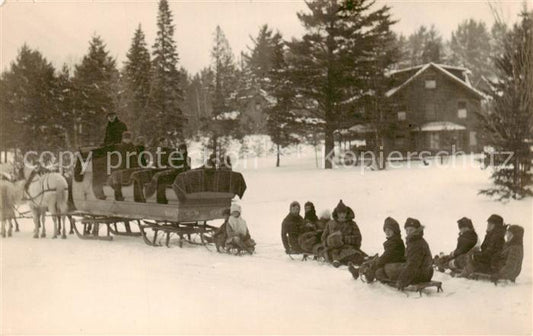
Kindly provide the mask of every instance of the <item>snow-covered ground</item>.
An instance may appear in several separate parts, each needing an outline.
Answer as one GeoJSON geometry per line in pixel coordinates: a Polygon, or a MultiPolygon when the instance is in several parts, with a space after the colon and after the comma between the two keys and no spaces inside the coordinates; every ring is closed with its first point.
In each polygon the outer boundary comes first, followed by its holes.
{"type": "Polygon", "coordinates": [[[137,238],[115,237],[113,242],[80,240],[70,235],[67,240],[31,239],[32,224],[30,220],[21,221],[22,232],[15,234],[14,238],[1,240],[1,334],[144,334],[151,333],[226,334],[230,333],[367,334],[530,334],[532,330],[532,252],[531,248],[532,208],[531,199],[503,204],[476,195],[479,189],[489,186],[489,172],[475,167],[443,167],[414,165],[413,169],[397,168],[379,172],[356,169],[316,170],[314,155],[302,157],[282,158],[283,168],[273,168],[274,158],[261,158],[257,163],[258,169],[242,170],[249,187],[242,201],[243,214],[258,245],[255,256],[237,257],[218,253],[199,246],[151,248],[137,238]],[[463,216],[471,217],[481,240],[484,235],[486,219],[492,212],[502,215],[507,222],[525,226],[525,254],[522,272],[515,284],[496,287],[490,283],[458,279],[439,273],[433,278],[443,282],[444,292],[419,298],[415,295],[408,296],[377,283],[369,285],[353,279],[345,267],[339,269],[312,261],[292,260],[285,255],[280,239],[280,224],[293,200],[314,202],[318,210],[334,208],[340,198],[352,207],[363,236],[362,248],[369,254],[381,252],[383,239],[382,224],[385,217],[391,216],[403,223],[408,216],[417,218],[426,226],[425,235],[433,254],[454,249],[457,235],[457,219],[463,216]]]}

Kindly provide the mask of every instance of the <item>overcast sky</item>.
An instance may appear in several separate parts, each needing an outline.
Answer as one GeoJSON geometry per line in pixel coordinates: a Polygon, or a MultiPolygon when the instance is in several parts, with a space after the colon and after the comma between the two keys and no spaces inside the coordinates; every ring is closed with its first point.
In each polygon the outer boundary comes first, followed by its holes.
{"type": "MultiPolygon", "coordinates": [[[[18,50],[25,43],[39,51],[58,68],[64,63],[71,65],[79,61],[87,51],[89,38],[96,33],[103,38],[110,52],[122,66],[136,26],[140,23],[146,35],[148,46],[153,45],[156,29],[157,1],[139,0],[72,1],[66,0],[45,1],[39,0],[35,2],[8,0],[0,8],[0,44],[1,50],[0,69],[4,71],[15,58],[18,50]]],[[[222,1],[218,0],[202,1],[170,1],[170,7],[173,12],[180,64],[192,73],[209,64],[209,54],[216,25],[220,25],[226,35],[235,54],[245,49],[251,43],[249,35],[256,35],[260,25],[266,23],[281,31],[285,38],[301,36],[303,29],[295,14],[306,8],[303,0],[254,1],[222,1]]],[[[460,22],[468,18],[485,21],[490,26],[493,22],[493,16],[486,0],[472,1],[431,0],[427,1],[380,0],[377,4],[386,4],[392,7],[392,13],[399,21],[393,29],[408,36],[421,24],[429,25],[434,24],[446,40],[460,22]]],[[[500,0],[493,2],[507,22],[514,22],[523,5],[523,0],[500,0]]]]}

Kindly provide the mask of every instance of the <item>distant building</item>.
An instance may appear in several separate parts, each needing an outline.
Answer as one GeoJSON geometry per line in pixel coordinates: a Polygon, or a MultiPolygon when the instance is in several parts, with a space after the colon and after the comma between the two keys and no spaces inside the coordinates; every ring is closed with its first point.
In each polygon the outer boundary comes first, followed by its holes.
{"type": "MultiPolygon", "coordinates": [[[[480,111],[485,95],[473,87],[468,78],[469,70],[465,68],[438,64],[431,63],[393,71],[389,73],[392,81],[391,89],[386,92],[386,96],[390,101],[391,108],[388,118],[392,125],[385,143],[388,151],[415,152],[428,151],[434,153],[441,151],[451,152],[454,145],[456,151],[463,151],[467,153],[482,151],[483,145],[479,136],[479,122],[476,112],[480,111]]],[[[373,148],[376,138],[374,128],[370,125],[360,123],[344,130],[345,137],[352,139],[364,139],[368,148],[373,148]]]]}
{"type": "Polygon", "coordinates": [[[396,120],[392,138],[388,139],[392,150],[407,151],[421,151],[426,150],[434,153],[438,151],[451,151],[453,145],[457,151],[474,152],[481,152],[482,146],[479,141],[478,130],[479,121],[476,114],[480,109],[484,94],[472,87],[468,77],[469,70],[459,67],[431,63],[400,70],[389,73],[393,80],[393,86],[385,95],[392,100],[393,111],[390,117],[396,120]]]}

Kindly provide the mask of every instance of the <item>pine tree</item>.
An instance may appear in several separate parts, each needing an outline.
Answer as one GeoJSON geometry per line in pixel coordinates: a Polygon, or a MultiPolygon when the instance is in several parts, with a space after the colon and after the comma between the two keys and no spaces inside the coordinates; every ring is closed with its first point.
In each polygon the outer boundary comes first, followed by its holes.
{"type": "Polygon", "coordinates": [[[238,92],[239,107],[243,113],[241,121],[244,131],[250,134],[258,134],[266,132],[266,118],[264,109],[265,103],[258,103],[258,100],[264,102],[267,88],[270,80],[270,71],[272,67],[274,47],[273,36],[273,30],[265,24],[260,27],[258,34],[255,38],[250,36],[252,46],[248,46],[249,54],[243,54],[243,63],[240,70],[239,93],[238,92]]]}
{"type": "Polygon", "coordinates": [[[289,66],[285,58],[285,45],[280,34],[277,33],[270,39],[269,44],[271,48],[271,56],[268,64],[270,69],[267,73],[263,74],[264,78],[268,78],[266,90],[273,101],[266,110],[267,118],[267,131],[276,147],[276,167],[280,166],[281,149],[289,145],[299,142],[299,138],[297,135],[298,126],[296,122],[295,104],[294,100],[295,98],[294,86],[290,79],[291,79],[289,66]]]}
{"type": "Polygon", "coordinates": [[[294,68],[294,81],[300,95],[309,100],[308,106],[315,106],[309,110],[318,118],[324,121],[325,147],[326,154],[325,169],[332,168],[334,153],[333,132],[340,127],[343,120],[345,107],[343,103],[350,99],[364,95],[368,90],[369,83],[365,80],[369,77],[368,59],[367,54],[373,52],[376,47],[377,37],[371,32],[380,25],[381,15],[376,13],[387,10],[382,8],[375,11],[370,10],[374,2],[365,0],[359,1],[340,1],[319,0],[306,2],[311,13],[299,13],[298,17],[306,29],[306,33],[301,40],[296,40],[288,44],[293,55],[291,64],[294,68]]]}
{"type": "Polygon", "coordinates": [[[19,148],[23,151],[33,150],[37,151],[48,150],[64,146],[62,135],[58,133],[57,123],[60,119],[56,105],[55,95],[57,84],[54,67],[39,51],[30,49],[27,45],[23,45],[19,52],[15,61],[11,63],[10,69],[2,74],[0,100],[2,112],[2,122],[0,131],[2,135],[2,143],[5,149],[9,147],[19,148]]]}
{"type": "Polygon", "coordinates": [[[57,76],[57,84],[55,97],[60,119],[57,124],[64,135],[66,148],[75,149],[77,145],[77,136],[75,126],[76,124],[74,118],[74,88],[69,68],[65,63],[57,76]]]}
{"type": "Polygon", "coordinates": [[[496,20],[493,25],[491,29],[490,35],[490,48],[492,57],[491,62],[493,70],[494,68],[494,58],[498,58],[502,57],[505,51],[505,39],[508,33],[508,27],[504,22],[496,20]]]}
{"type": "Polygon", "coordinates": [[[407,38],[403,58],[401,61],[402,64],[407,64],[410,66],[415,66],[431,62],[440,63],[444,60],[444,48],[442,39],[433,24],[429,29],[426,26],[422,25],[412,34],[407,38]]]}
{"type": "Polygon", "coordinates": [[[102,143],[106,124],[106,115],[110,112],[116,112],[115,97],[116,82],[118,79],[118,72],[114,58],[110,56],[102,39],[98,36],[93,36],[90,42],[88,53],[83,58],[80,64],[76,65],[75,68],[73,81],[75,90],[75,110],[74,115],[77,125],[79,145],[90,144],[96,145],[102,143]]]}
{"type": "MultiPolygon", "coordinates": [[[[367,79],[369,85],[369,89],[372,94],[362,95],[361,102],[365,105],[363,119],[371,125],[374,130],[374,151],[377,158],[380,151],[384,151],[387,155],[389,150],[387,140],[392,135],[394,126],[396,119],[391,117],[391,113],[393,108],[392,103],[385,95],[387,91],[391,86],[391,78],[386,75],[398,61],[400,56],[400,52],[395,34],[391,31],[391,27],[396,21],[391,20],[390,7],[384,7],[375,13],[379,23],[370,33],[373,37],[374,46],[367,56],[369,60],[367,67],[369,75],[367,79]]],[[[380,162],[378,169],[385,169],[385,162],[380,162]]]]}
{"type": "Polygon", "coordinates": [[[450,44],[451,55],[450,60],[453,64],[463,66],[472,71],[471,80],[475,87],[483,77],[490,78],[493,71],[490,57],[491,51],[490,36],[484,23],[469,19],[459,24],[457,28],[452,34],[450,44]]]}
{"type": "Polygon", "coordinates": [[[147,133],[156,136],[166,136],[171,139],[176,140],[183,137],[183,127],[185,121],[180,107],[183,95],[180,83],[180,74],[178,68],[178,63],[179,59],[176,44],[174,40],[174,29],[173,18],[167,0],[160,0],[157,21],[158,30],[155,42],[153,46],[152,77],[152,88],[150,96],[150,104],[152,128],[146,130],[147,133]]]}
{"type": "Polygon", "coordinates": [[[491,109],[486,113],[480,114],[483,127],[489,137],[489,144],[495,149],[496,153],[493,157],[494,171],[492,175],[494,187],[481,191],[482,194],[493,195],[498,195],[500,200],[509,198],[518,199],[528,196],[533,196],[533,182],[531,164],[533,157],[530,146],[533,139],[533,12],[528,12],[524,10],[521,14],[521,21],[516,24],[505,40],[505,52],[495,60],[498,73],[498,79],[492,82],[491,100],[491,109]]]}
{"type": "Polygon", "coordinates": [[[123,74],[123,79],[127,93],[125,108],[127,117],[126,118],[131,130],[137,135],[142,135],[148,138],[153,134],[146,133],[146,128],[142,125],[147,125],[153,122],[149,109],[149,103],[151,79],[151,67],[150,54],[145,40],[145,36],[140,24],[134,34],[131,46],[126,56],[127,59],[124,65],[123,74]]]}
{"type": "Polygon", "coordinates": [[[212,108],[212,112],[208,117],[203,120],[203,130],[209,134],[211,140],[209,146],[212,151],[220,156],[220,146],[227,142],[229,136],[238,137],[239,112],[234,110],[237,86],[236,67],[231,49],[227,40],[220,26],[217,25],[214,36],[214,43],[211,52],[212,66],[211,64],[212,80],[210,90],[212,108]]]}
{"type": "Polygon", "coordinates": [[[259,80],[267,78],[272,67],[274,54],[273,35],[273,31],[265,24],[260,27],[257,38],[250,37],[253,43],[252,47],[248,47],[250,55],[245,56],[246,62],[255,78],[259,80]]]}

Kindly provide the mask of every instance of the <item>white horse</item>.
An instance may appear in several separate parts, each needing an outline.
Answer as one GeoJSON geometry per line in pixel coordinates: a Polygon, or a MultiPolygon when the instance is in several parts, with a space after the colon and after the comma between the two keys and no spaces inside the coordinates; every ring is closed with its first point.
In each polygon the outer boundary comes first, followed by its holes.
{"type": "Polygon", "coordinates": [[[29,206],[33,216],[34,226],[34,238],[39,238],[39,228],[41,228],[40,238],[46,237],[46,230],[44,217],[47,211],[51,213],[54,224],[54,233],[53,238],[57,238],[62,227],[61,237],[66,240],[66,232],[65,217],[68,211],[68,185],[66,180],[60,173],[52,172],[45,173],[41,175],[36,174],[34,169],[23,167],[19,173],[19,177],[23,176],[25,181],[24,185],[20,187],[23,193],[23,197],[29,202],[29,206]]]}
{"type": "Polygon", "coordinates": [[[15,208],[17,204],[21,201],[22,197],[22,187],[23,181],[16,184],[11,182],[9,178],[5,178],[0,180],[0,213],[1,229],[0,234],[2,237],[6,237],[6,232],[8,237],[12,237],[13,221],[15,221],[16,225],[16,231],[18,231],[18,224],[15,218],[15,208]],[[9,226],[7,232],[5,227],[7,222],[9,222],[9,226]]]}

